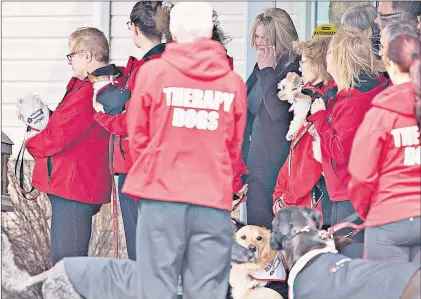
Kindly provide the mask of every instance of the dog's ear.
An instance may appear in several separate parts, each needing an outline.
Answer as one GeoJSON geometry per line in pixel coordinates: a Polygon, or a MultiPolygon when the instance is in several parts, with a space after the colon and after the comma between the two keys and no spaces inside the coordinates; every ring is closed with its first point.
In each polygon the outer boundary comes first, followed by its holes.
{"type": "Polygon", "coordinates": [[[307,207],[305,207],[304,210],[310,217],[315,223],[317,228],[318,229],[320,230],[322,226],[321,223],[321,217],[320,213],[314,210],[307,207]]]}

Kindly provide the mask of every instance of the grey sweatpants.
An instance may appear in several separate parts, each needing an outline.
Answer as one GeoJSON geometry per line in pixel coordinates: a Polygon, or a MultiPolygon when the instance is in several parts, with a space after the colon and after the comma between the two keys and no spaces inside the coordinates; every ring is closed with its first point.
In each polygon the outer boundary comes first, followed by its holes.
{"type": "Polygon", "coordinates": [[[181,274],[183,285],[183,299],[225,299],[227,295],[232,241],[232,226],[229,212],[215,209],[186,204],[146,200],[142,200],[138,207],[139,217],[137,225],[137,261],[125,260],[118,260],[110,258],[73,257],[64,259],[66,273],[78,293],[87,299],[173,299],[177,298],[178,279],[181,274]]]}
{"type": "Polygon", "coordinates": [[[176,299],[179,274],[181,275],[183,290],[183,299],[225,299],[227,294],[229,279],[232,238],[232,229],[229,212],[205,207],[181,203],[173,203],[160,201],[142,200],[139,206],[139,216],[137,230],[137,267],[141,273],[138,281],[140,294],[139,298],[146,299],[176,299]]]}
{"type": "Polygon", "coordinates": [[[403,220],[398,222],[392,223],[377,227],[366,228],[365,231],[364,253],[366,259],[375,260],[382,260],[402,262],[412,262],[420,264],[421,256],[421,221],[420,217],[403,220]]]}

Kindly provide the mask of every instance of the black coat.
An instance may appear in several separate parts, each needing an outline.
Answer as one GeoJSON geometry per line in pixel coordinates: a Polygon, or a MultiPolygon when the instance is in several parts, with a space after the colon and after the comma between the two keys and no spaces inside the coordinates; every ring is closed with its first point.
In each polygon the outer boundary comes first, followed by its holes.
{"type": "Polygon", "coordinates": [[[270,68],[265,68],[261,70],[256,66],[247,81],[248,97],[248,116],[243,145],[242,150],[243,157],[246,162],[249,173],[247,177],[247,182],[249,186],[247,208],[247,212],[248,224],[260,225],[269,227],[273,217],[272,210],[272,195],[278,173],[286,159],[289,151],[289,142],[285,139],[293,114],[289,112],[290,104],[286,101],[282,101],[277,97],[278,90],[277,85],[281,80],[285,78],[288,72],[295,72],[301,75],[298,70],[300,57],[297,57],[295,61],[290,64],[286,67],[282,58],[276,69],[270,68]]]}

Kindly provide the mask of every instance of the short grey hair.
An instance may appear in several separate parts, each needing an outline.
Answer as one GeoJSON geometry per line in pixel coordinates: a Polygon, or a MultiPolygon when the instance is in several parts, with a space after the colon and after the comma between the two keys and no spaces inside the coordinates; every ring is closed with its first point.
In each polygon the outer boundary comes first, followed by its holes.
{"type": "Polygon", "coordinates": [[[385,31],[384,32],[386,35],[388,43],[389,43],[396,37],[402,34],[407,34],[417,39],[420,39],[420,32],[412,22],[394,22],[385,27],[385,31]]]}
{"type": "Polygon", "coordinates": [[[341,19],[341,26],[348,25],[358,29],[362,31],[367,29],[372,28],[377,26],[375,22],[377,15],[377,11],[375,7],[371,5],[361,5],[349,8],[344,14],[341,19]]]}
{"type": "Polygon", "coordinates": [[[205,2],[176,2],[170,13],[170,31],[174,39],[178,42],[184,43],[185,42],[191,42],[199,38],[207,38],[211,39],[212,35],[212,30],[214,26],[213,21],[213,10],[211,5],[205,2]]]}

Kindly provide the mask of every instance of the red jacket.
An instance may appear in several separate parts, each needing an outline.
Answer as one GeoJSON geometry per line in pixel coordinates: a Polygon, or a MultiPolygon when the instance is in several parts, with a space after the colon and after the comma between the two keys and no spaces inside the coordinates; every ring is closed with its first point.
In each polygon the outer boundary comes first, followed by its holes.
{"type": "MultiPolygon", "coordinates": [[[[127,173],[133,163],[130,157],[128,146],[127,133],[127,126],[126,113],[114,115],[110,115],[100,112],[99,112],[94,115],[95,120],[109,132],[116,135],[110,142],[113,142],[113,174],[123,173],[127,173]]],[[[127,87],[128,90],[132,91],[134,80],[139,69],[147,61],[160,57],[165,48],[165,44],[159,44],[147,52],[140,61],[133,57],[129,57],[128,63],[124,69],[124,74],[127,79],[128,76],[127,87]]],[[[130,102],[130,101],[126,102],[126,111],[130,102]]]]}
{"type": "Polygon", "coordinates": [[[349,184],[349,195],[351,202],[361,219],[365,220],[364,226],[378,226],[410,218],[411,217],[421,217],[421,206],[420,202],[421,194],[420,153],[420,134],[414,113],[415,99],[412,83],[406,83],[389,87],[377,96],[372,102],[373,108],[368,111],[355,137],[351,153],[349,169],[351,180],[349,184]]]}
{"type": "Polygon", "coordinates": [[[315,160],[312,145],[313,147],[313,138],[308,131],[312,124],[308,123],[307,125],[300,128],[296,135],[297,136],[291,143],[290,148],[290,152],[286,161],[279,172],[273,195],[274,201],[282,197],[282,201],[289,206],[295,206],[315,208],[317,210],[322,214],[321,203],[314,207],[312,203],[312,190],[322,175],[322,167],[321,163],[315,160]]]}
{"type": "Polygon", "coordinates": [[[93,88],[88,79],[82,80],[72,78],[67,87],[66,95],[52,115],[45,129],[25,143],[26,148],[35,159],[35,164],[32,181],[33,186],[43,192],[53,194],[67,199],[94,204],[104,204],[110,202],[111,188],[111,176],[109,168],[109,158],[108,153],[109,133],[96,123],[93,117],[95,112],[92,106],[93,88]]]}
{"type": "Polygon", "coordinates": [[[352,143],[356,132],[371,104],[372,99],[382,90],[387,86],[387,81],[385,77],[381,76],[371,77],[367,75],[361,77],[361,83],[357,88],[353,89],[339,91],[334,97],[329,99],[327,110],[320,111],[308,117],[308,120],[313,122],[320,138],[323,170],[330,199],[335,202],[348,200],[347,186],[350,178],[348,171],[348,164],[352,143]]]}
{"type": "Polygon", "coordinates": [[[232,71],[226,58],[225,50],[221,43],[206,39],[200,39],[194,42],[182,44],[170,43],[160,59],[147,63],[137,76],[130,106],[127,112],[127,117],[130,152],[134,162],[125,181],[122,191],[132,197],[187,203],[231,211],[232,207],[232,187],[235,164],[240,159],[242,142],[246,118],[246,88],[242,78],[232,71]]]}

